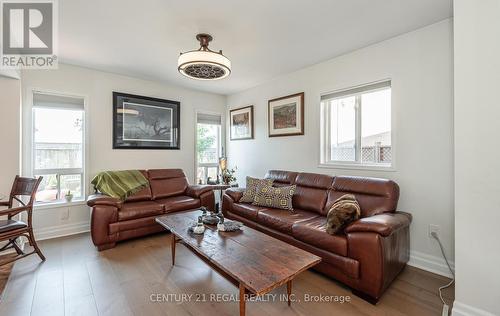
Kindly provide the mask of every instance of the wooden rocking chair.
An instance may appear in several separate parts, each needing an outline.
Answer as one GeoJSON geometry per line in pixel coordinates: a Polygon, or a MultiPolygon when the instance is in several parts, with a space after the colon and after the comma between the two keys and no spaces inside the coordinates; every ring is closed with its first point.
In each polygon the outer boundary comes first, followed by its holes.
{"type": "Polygon", "coordinates": [[[35,201],[35,196],[42,177],[37,179],[31,178],[27,178],[16,176],[12,188],[8,201],[0,201],[0,207],[6,207],[8,208],[0,211],[0,216],[8,215],[6,220],[0,220],[0,242],[5,241],[9,241],[4,246],[0,248],[0,252],[13,248],[17,252],[17,256],[0,262],[0,266],[20,259],[32,254],[37,253],[41,260],[46,261],[44,256],[36,243],[33,233],[32,219],[33,205],[35,201]],[[26,253],[19,247],[15,240],[22,236],[26,237],[29,243],[34,249],[32,252],[26,253]],[[17,220],[12,219],[12,217],[23,212],[27,212],[27,223],[17,220]],[[21,196],[30,196],[29,203],[22,202],[21,196]],[[15,201],[19,202],[21,206],[17,207],[12,207],[15,201]]]}

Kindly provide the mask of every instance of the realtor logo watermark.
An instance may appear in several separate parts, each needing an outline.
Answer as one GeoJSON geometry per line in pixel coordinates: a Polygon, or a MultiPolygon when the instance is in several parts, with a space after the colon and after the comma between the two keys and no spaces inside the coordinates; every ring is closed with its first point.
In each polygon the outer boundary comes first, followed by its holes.
{"type": "Polygon", "coordinates": [[[57,50],[58,44],[57,29],[58,23],[57,16],[57,0],[33,0],[29,1],[17,0],[0,0],[1,14],[2,21],[1,40],[2,46],[0,60],[0,68],[7,69],[56,69],[58,65],[57,50]]]}

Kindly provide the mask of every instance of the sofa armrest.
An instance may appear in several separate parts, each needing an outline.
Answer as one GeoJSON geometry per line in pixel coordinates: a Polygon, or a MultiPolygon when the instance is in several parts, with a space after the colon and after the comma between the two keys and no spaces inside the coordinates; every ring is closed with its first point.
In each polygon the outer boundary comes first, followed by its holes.
{"type": "Polygon", "coordinates": [[[377,233],[384,237],[389,236],[394,232],[401,228],[409,226],[411,222],[412,218],[411,214],[403,212],[396,212],[394,213],[388,213],[380,214],[360,219],[348,225],[345,229],[345,233],[362,232],[372,232],[377,233]]]}
{"type": "Polygon", "coordinates": [[[123,203],[120,199],[101,194],[93,194],[95,195],[90,195],[87,200],[87,204],[89,207],[93,207],[97,205],[109,206],[113,206],[119,209],[120,209],[123,203]]]}
{"type": "Polygon", "coordinates": [[[207,192],[213,191],[213,189],[211,186],[207,185],[189,185],[184,193],[193,198],[198,198],[203,194],[207,192]]]}
{"type": "Polygon", "coordinates": [[[225,194],[229,196],[233,201],[233,202],[237,203],[240,199],[242,197],[243,193],[245,190],[245,188],[230,188],[225,191],[225,194]]]}

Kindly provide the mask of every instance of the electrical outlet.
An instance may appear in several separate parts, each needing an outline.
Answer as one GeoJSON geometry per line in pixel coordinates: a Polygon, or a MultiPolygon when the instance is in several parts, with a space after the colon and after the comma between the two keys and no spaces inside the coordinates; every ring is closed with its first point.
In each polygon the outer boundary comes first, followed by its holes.
{"type": "Polygon", "coordinates": [[[433,238],[432,233],[435,232],[438,236],[440,231],[440,226],[435,224],[430,224],[429,227],[428,236],[431,238],[433,238]]]}
{"type": "Polygon", "coordinates": [[[69,208],[65,208],[67,209],[62,210],[60,214],[60,219],[64,221],[69,220],[69,208]]]}

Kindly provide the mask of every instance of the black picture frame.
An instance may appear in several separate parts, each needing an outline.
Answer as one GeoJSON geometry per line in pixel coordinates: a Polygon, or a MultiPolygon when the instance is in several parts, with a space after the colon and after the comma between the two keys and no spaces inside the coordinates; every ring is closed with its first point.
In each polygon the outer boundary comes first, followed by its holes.
{"type": "Polygon", "coordinates": [[[113,91],[113,149],[149,149],[180,150],[180,102],[113,91]]]}

